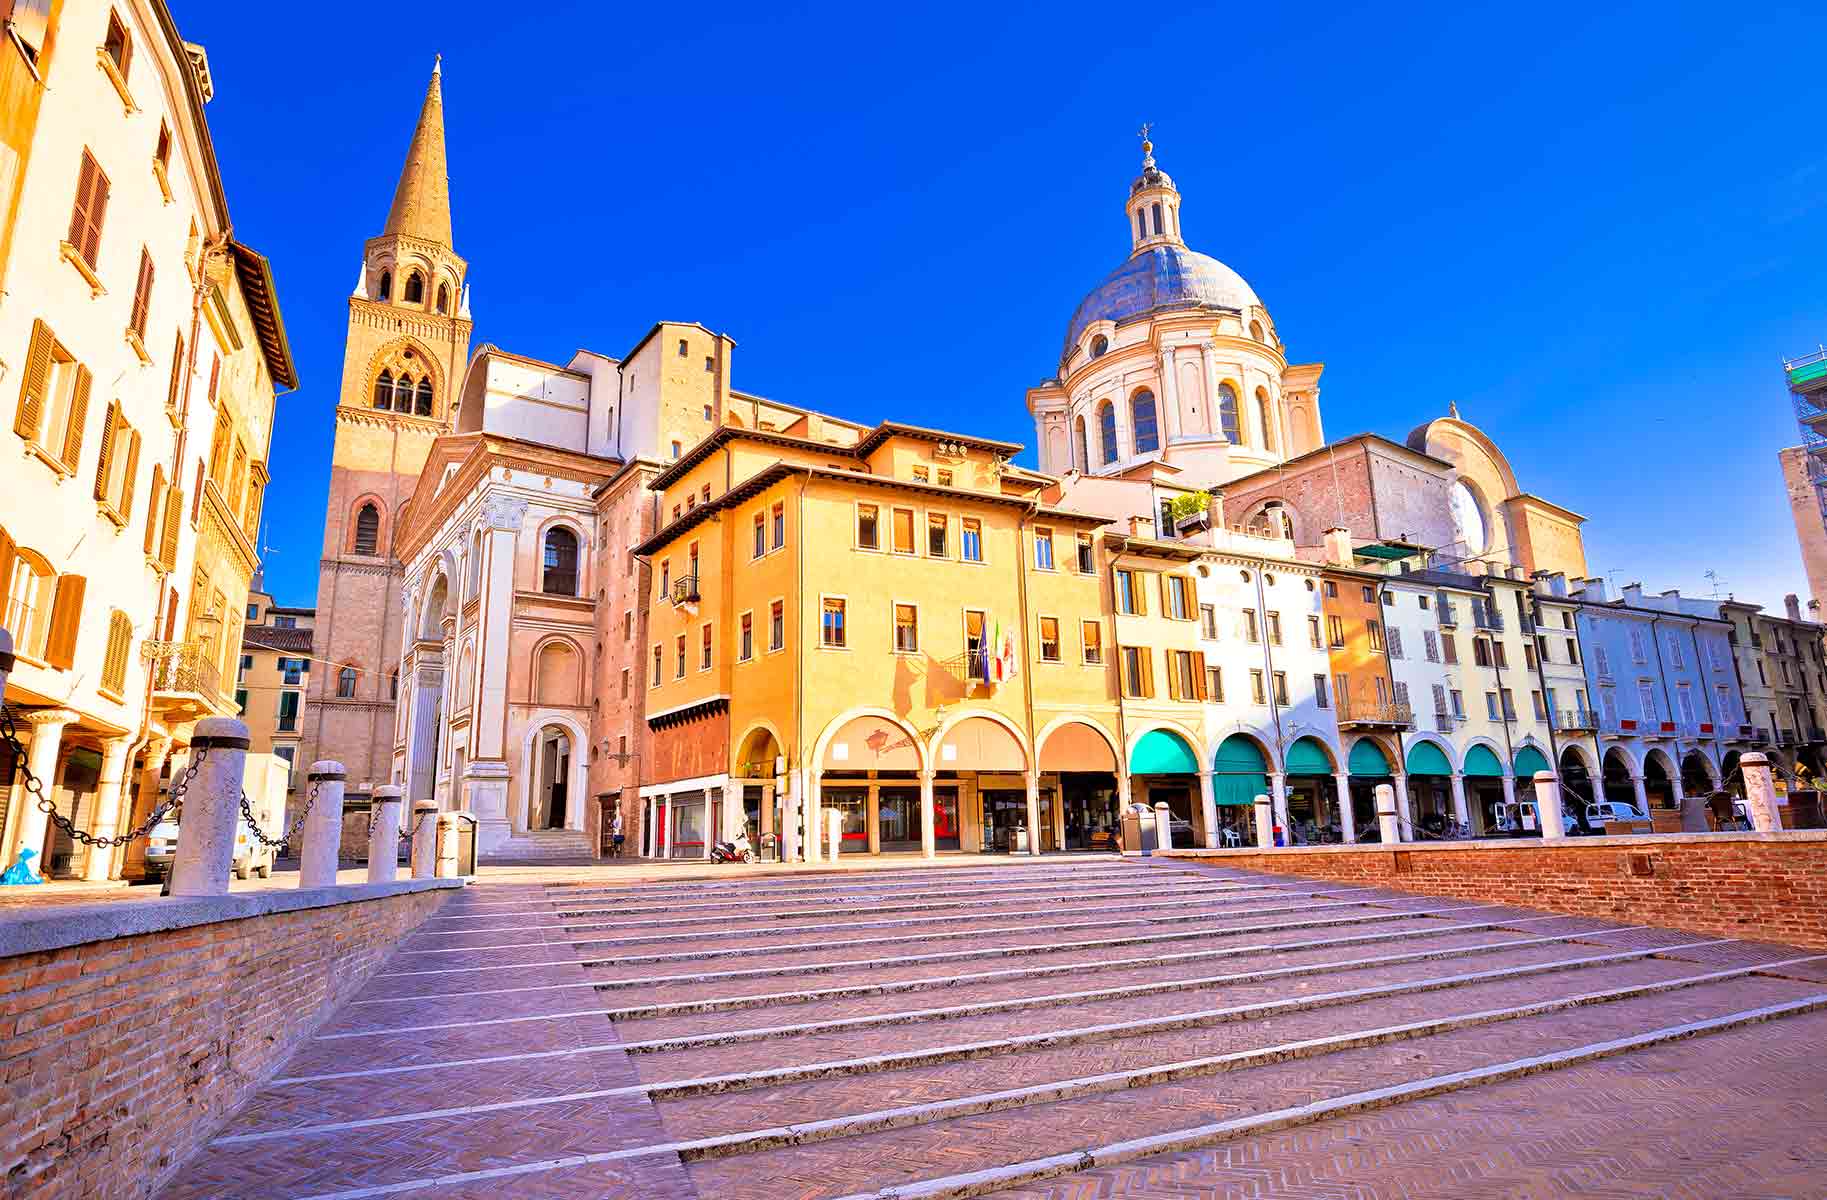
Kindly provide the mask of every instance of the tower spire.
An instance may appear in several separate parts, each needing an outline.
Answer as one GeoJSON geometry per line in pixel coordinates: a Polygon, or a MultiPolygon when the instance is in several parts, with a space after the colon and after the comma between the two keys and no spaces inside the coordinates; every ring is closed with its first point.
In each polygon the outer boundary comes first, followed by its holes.
{"type": "Polygon", "coordinates": [[[441,54],[436,60],[383,233],[387,236],[402,235],[451,246],[452,240],[441,87],[441,54]]]}

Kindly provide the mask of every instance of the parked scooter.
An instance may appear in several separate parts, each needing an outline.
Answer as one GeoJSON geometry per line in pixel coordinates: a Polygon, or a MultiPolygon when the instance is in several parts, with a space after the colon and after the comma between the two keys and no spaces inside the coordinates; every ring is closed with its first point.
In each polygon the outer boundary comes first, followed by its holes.
{"type": "Polygon", "coordinates": [[[732,841],[714,843],[710,857],[716,862],[754,862],[756,857],[748,840],[746,830],[739,832],[737,838],[732,841]]]}

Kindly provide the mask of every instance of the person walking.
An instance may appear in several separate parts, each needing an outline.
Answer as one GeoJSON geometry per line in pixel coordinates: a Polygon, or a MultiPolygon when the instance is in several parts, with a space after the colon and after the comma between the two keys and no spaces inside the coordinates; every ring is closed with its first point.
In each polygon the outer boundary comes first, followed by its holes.
{"type": "Polygon", "coordinates": [[[622,856],[624,841],[623,822],[619,807],[612,816],[609,832],[612,849],[612,856],[618,858],[622,856]]]}

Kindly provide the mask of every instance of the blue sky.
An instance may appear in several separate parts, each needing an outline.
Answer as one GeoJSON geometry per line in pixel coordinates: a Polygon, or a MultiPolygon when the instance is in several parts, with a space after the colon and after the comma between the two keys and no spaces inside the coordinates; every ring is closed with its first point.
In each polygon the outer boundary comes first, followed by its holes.
{"type": "Polygon", "coordinates": [[[1128,251],[1121,202],[1138,165],[1137,124],[1154,121],[1158,160],[1180,183],[1187,241],[1238,269],[1265,300],[1295,361],[1323,361],[1322,402],[1329,436],[1373,430],[1395,438],[1456,403],[1505,448],[1525,488],[1582,512],[1593,571],[1708,595],[1712,569],[1728,591],[1773,606],[1805,584],[1774,455],[1796,439],[1780,362],[1827,339],[1820,252],[1827,239],[1826,79],[1818,69],[1827,8],[1609,3],[1515,9],[1465,5],[1183,6],[1165,21],[1136,6],[948,7],[391,3],[330,23],[317,8],[177,0],[181,31],[208,46],[218,94],[208,110],[239,236],[271,256],[304,387],[280,401],[267,520],[267,580],[283,603],[313,603],[346,309],[364,240],[380,231],[434,53],[442,52],[457,250],[470,261],[476,340],[559,361],[578,345],[620,355],[656,319],[698,320],[737,339],[736,386],[863,421],[897,417],[1032,443],[1023,389],[1051,373],[1071,310],[1128,251]]]}

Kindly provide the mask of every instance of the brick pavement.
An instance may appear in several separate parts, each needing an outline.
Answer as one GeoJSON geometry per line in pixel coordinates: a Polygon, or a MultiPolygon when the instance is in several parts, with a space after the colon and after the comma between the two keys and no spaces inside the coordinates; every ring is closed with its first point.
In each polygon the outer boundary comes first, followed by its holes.
{"type": "Polygon", "coordinates": [[[165,1197],[578,1196],[783,1198],[981,1195],[1032,1178],[1020,1200],[1112,1195],[1566,1195],[1586,1186],[1649,1196],[1647,1180],[1677,1180],[1661,1153],[1703,1095],[1742,1110],[1750,1084],[1723,1073],[1727,1046],[1809,1104],[1759,1106],[1759,1139],[1740,1154],[1709,1120],[1697,1147],[1714,1195],[1827,1195],[1816,1129],[1826,1073],[1807,1052],[1827,1027],[1827,960],[1787,947],[1236,870],[1104,859],[873,873],[638,877],[627,871],[476,885],[425,923],[178,1175],[165,1197]],[[1671,1038],[1685,1022],[1713,1022],[1723,1031],[1583,1062],[1611,1039],[1671,1038]],[[1780,1127],[1813,1148],[1779,1162],[1780,1127]],[[1543,1121],[1543,1113],[1586,1113],[1587,1127],[1543,1121]],[[1772,1178],[1809,1186],[1756,1191],[1772,1178]],[[1366,1129],[1391,1141],[1366,1149],[1366,1129]]]}

